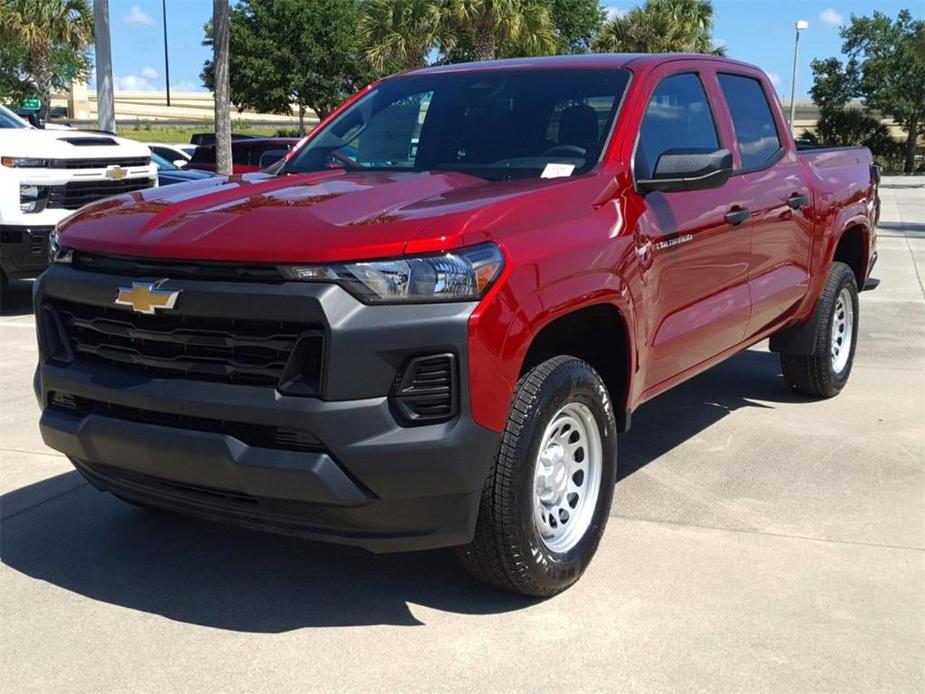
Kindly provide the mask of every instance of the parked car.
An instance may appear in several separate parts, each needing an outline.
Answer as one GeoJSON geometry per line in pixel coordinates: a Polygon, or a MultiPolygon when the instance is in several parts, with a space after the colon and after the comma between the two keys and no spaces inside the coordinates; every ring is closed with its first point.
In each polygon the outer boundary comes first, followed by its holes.
{"type": "MultiPolygon", "coordinates": [[[[231,142],[232,154],[233,173],[237,174],[258,171],[266,168],[284,158],[289,152],[300,140],[296,138],[281,138],[255,138],[231,142]]],[[[212,171],[216,170],[216,154],[214,145],[204,145],[198,147],[186,168],[212,171]]]]}
{"type": "Polygon", "coordinates": [[[471,574],[501,588],[535,596],[552,596],[577,581],[595,553],[609,516],[617,474],[617,435],[629,429],[634,411],[648,400],[769,336],[788,388],[816,399],[836,396],[849,380],[859,332],[858,291],[875,286],[877,176],[866,147],[797,151],[769,78],[756,67],[725,58],[668,54],[559,56],[427,68],[385,79],[354,96],[272,173],[214,179],[200,189],[166,187],[91,206],[61,225],[57,262],[40,280],[34,296],[40,324],[40,356],[36,379],[44,441],[65,454],[94,486],[140,504],[381,551],[454,546],[471,574]]]}
{"type": "Polygon", "coordinates": [[[183,183],[208,178],[212,178],[214,174],[203,170],[185,169],[177,167],[174,163],[169,161],[156,153],[152,152],[152,160],[157,167],[158,175],[158,186],[164,186],[179,183],[183,183]]]}
{"type": "Polygon", "coordinates": [[[0,106],[0,249],[0,279],[4,288],[9,279],[35,277],[48,266],[48,236],[56,223],[83,205],[110,195],[156,186],[156,171],[150,160],[150,151],[140,143],[111,136],[71,129],[62,130],[36,129],[5,107],[0,106]]]}
{"type": "MultiPolygon", "coordinates": [[[[190,144],[198,146],[205,145],[215,145],[215,132],[211,133],[198,133],[191,135],[190,144]]],[[[237,140],[254,139],[259,136],[237,133],[232,133],[231,135],[232,141],[237,140]]]]}
{"type": "Polygon", "coordinates": [[[197,148],[196,146],[191,145],[156,143],[145,143],[151,151],[170,162],[177,168],[184,168],[188,163],[197,148]]]}

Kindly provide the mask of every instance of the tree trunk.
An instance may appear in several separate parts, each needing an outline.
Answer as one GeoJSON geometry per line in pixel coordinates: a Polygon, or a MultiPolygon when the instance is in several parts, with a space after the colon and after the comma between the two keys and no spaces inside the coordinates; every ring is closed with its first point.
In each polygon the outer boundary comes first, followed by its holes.
{"type": "Polygon", "coordinates": [[[40,104],[38,118],[43,122],[47,121],[52,93],[52,77],[49,58],[48,45],[41,45],[33,48],[32,52],[33,76],[40,104]]]}
{"type": "Polygon", "coordinates": [[[216,172],[220,175],[230,175],[232,170],[229,72],[229,0],[213,0],[213,54],[214,76],[214,103],[216,162],[216,172]]]}
{"type": "Polygon", "coordinates": [[[476,60],[493,60],[496,56],[496,46],[494,28],[494,19],[492,13],[488,13],[482,21],[480,22],[475,40],[474,51],[476,60]]]}
{"type": "Polygon", "coordinates": [[[98,124],[101,131],[116,132],[114,104],[114,95],[111,54],[111,43],[108,0],[94,0],[94,43],[96,70],[96,83],[98,124]]]}
{"type": "Polygon", "coordinates": [[[299,106],[299,136],[301,137],[305,135],[304,116],[305,118],[305,106],[300,103],[299,106]]]}
{"type": "Polygon", "coordinates": [[[904,173],[909,174],[913,173],[915,168],[915,154],[918,138],[918,127],[919,119],[914,116],[908,129],[907,138],[905,144],[904,173]]]}

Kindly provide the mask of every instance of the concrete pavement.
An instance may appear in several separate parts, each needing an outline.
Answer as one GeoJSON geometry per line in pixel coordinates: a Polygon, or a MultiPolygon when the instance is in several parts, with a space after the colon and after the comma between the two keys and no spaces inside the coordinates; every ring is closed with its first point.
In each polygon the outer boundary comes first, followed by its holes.
{"type": "Polygon", "coordinates": [[[89,488],[63,458],[44,447],[37,432],[38,411],[30,388],[35,352],[27,283],[14,284],[13,309],[0,318],[3,367],[0,371],[0,656],[3,691],[485,691],[867,691],[920,692],[925,690],[925,270],[925,178],[884,180],[878,291],[862,295],[859,348],[850,385],[836,399],[815,403],[789,394],[780,379],[777,358],[760,345],[644,406],[620,445],[621,475],[610,525],[592,567],[577,587],[542,603],[488,590],[464,577],[450,552],[382,556],[244,531],[136,509],[89,488]]]}

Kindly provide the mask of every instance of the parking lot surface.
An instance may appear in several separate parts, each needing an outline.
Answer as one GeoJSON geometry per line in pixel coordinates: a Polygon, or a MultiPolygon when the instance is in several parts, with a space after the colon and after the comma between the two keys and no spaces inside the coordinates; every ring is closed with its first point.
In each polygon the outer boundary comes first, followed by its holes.
{"type": "Polygon", "coordinates": [[[612,516],[595,562],[578,585],[552,600],[535,601],[493,591],[467,579],[449,551],[384,556],[245,531],[137,509],[89,487],[64,458],[43,445],[37,429],[39,412],[30,386],[36,355],[29,282],[13,283],[0,323],[0,557],[0,687],[4,691],[520,691],[925,691],[925,178],[886,178],[883,187],[876,291],[862,294],[859,345],[851,382],[835,400],[811,401],[787,392],[779,375],[778,359],[761,344],[642,407],[620,444],[620,476],[612,516]]]}

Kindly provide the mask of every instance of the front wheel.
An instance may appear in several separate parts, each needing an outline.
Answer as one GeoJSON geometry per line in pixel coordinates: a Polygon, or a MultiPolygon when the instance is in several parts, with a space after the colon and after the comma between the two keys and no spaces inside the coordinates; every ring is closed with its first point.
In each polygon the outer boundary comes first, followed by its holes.
{"type": "Polygon", "coordinates": [[[830,269],[814,315],[815,325],[815,349],[813,354],[803,355],[781,354],[781,365],[785,382],[793,389],[807,395],[828,398],[837,395],[847,383],[852,368],[857,341],[859,312],[858,291],[853,271],[845,263],[835,262],[830,269]]]}
{"type": "Polygon", "coordinates": [[[532,596],[549,597],[566,589],[582,575],[596,551],[610,511],[616,477],[617,442],[615,420],[609,394],[599,375],[588,363],[573,357],[559,356],[535,366],[519,381],[498,456],[484,489],[474,540],[457,551],[464,566],[474,577],[507,590],[532,596]]]}

